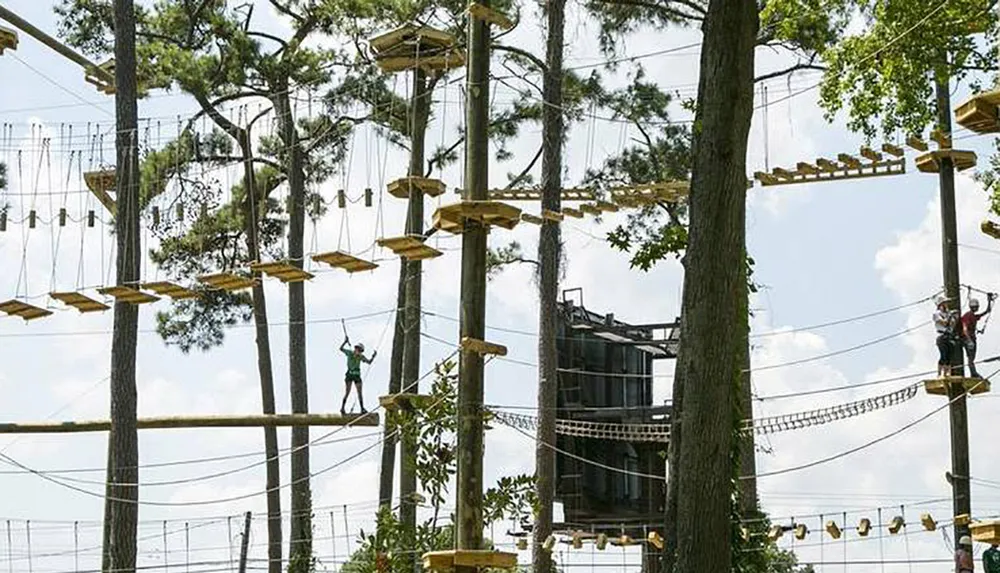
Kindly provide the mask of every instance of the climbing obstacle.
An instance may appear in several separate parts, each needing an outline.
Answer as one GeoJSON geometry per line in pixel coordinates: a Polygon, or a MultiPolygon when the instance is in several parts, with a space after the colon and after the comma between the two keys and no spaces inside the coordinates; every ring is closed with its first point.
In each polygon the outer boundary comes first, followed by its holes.
{"type": "Polygon", "coordinates": [[[465,66],[465,52],[457,46],[456,38],[451,34],[426,26],[416,26],[412,24],[407,24],[394,30],[370,39],[368,44],[374,53],[374,60],[381,70],[387,72],[398,72],[419,67],[429,71],[437,71],[441,72],[465,66]]]}
{"type": "Polygon", "coordinates": [[[85,313],[105,311],[111,308],[107,305],[78,292],[53,292],[48,296],[76,309],[81,313],[85,313]]]}
{"type": "Polygon", "coordinates": [[[132,304],[145,304],[159,301],[159,297],[144,292],[134,287],[122,285],[116,285],[118,286],[104,287],[97,289],[100,294],[114,298],[118,302],[122,302],[132,304]]]}
{"type": "Polygon", "coordinates": [[[506,356],[507,352],[507,348],[502,345],[489,342],[468,337],[463,337],[460,342],[460,346],[462,350],[476,353],[482,355],[487,355],[506,356]]]}
{"type": "Polygon", "coordinates": [[[916,165],[919,171],[926,173],[939,173],[941,165],[941,160],[945,158],[950,158],[956,170],[961,171],[974,167],[977,162],[977,156],[975,152],[950,149],[938,149],[924,154],[916,158],[916,165]]]}
{"type": "Polygon", "coordinates": [[[474,567],[482,569],[498,568],[503,569],[511,569],[517,567],[517,554],[488,550],[475,550],[456,549],[452,550],[425,552],[422,557],[424,569],[437,572],[447,572],[452,571],[457,567],[474,567]]]}
{"type": "Polygon", "coordinates": [[[379,397],[379,405],[388,411],[394,411],[401,408],[422,407],[431,396],[412,393],[397,393],[393,394],[385,395],[379,397]]]}
{"type": "Polygon", "coordinates": [[[52,311],[39,307],[30,304],[19,300],[9,300],[4,302],[0,303],[0,311],[10,316],[15,316],[24,319],[26,322],[54,314],[52,311]]]}
{"type": "Polygon", "coordinates": [[[564,207],[561,211],[563,215],[571,217],[578,219],[582,219],[584,215],[582,211],[572,208],[564,207]]]}
{"type": "Polygon", "coordinates": [[[425,195],[433,198],[441,195],[446,191],[446,187],[443,181],[429,178],[413,176],[407,176],[391,182],[387,185],[387,190],[389,194],[397,198],[405,199],[409,198],[411,188],[415,187],[425,195]]]}
{"type": "Polygon", "coordinates": [[[116,181],[116,169],[106,169],[104,170],[85,172],[84,177],[85,184],[89,190],[110,213],[114,214],[116,209],[116,202],[107,191],[115,189],[116,181]]]}
{"type": "Polygon", "coordinates": [[[520,221],[521,209],[496,201],[473,201],[469,200],[437,208],[433,216],[433,224],[438,230],[454,234],[461,234],[464,230],[467,221],[474,221],[487,226],[495,226],[510,230],[514,228],[520,221]]]}
{"type": "Polygon", "coordinates": [[[390,249],[395,254],[403,258],[413,261],[424,260],[441,256],[442,252],[425,244],[423,236],[418,235],[409,235],[401,237],[383,238],[376,240],[377,245],[390,249]]]}
{"type": "Polygon", "coordinates": [[[973,96],[958,106],[955,111],[956,123],[969,130],[979,134],[1000,133],[1000,115],[998,115],[998,106],[1000,106],[1000,90],[993,90],[973,96]]]}
{"type": "Polygon", "coordinates": [[[143,283],[141,287],[146,290],[150,290],[158,295],[168,297],[174,300],[185,300],[199,297],[198,292],[188,288],[169,281],[158,281],[154,282],[143,283]]]}
{"type": "Polygon", "coordinates": [[[6,49],[16,50],[19,42],[17,32],[14,30],[6,27],[0,26],[0,55],[2,55],[6,49]]]}
{"type": "Polygon", "coordinates": [[[881,153],[867,146],[862,146],[859,150],[860,158],[848,153],[839,153],[836,160],[818,157],[814,163],[798,162],[794,170],[777,167],[772,169],[770,173],[757,171],[753,176],[763,187],[815,182],[864,178],[905,174],[906,165],[901,148],[890,144],[883,144],[881,153]],[[888,160],[882,152],[897,158],[888,160]]]}
{"type": "Polygon", "coordinates": [[[239,275],[232,273],[225,272],[199,276],[197,279],[200,283],[213,288],[230,292],[234,292],[250,288],[256,285],[257,281],[252,278],[239,275]]]}
{"type": "Polygon", "coordinates": [[[971,395],[986,393],[990,392],[990,380],[979,378],[953,377],[939,378],[924,380],[923,382],[926,394],[948,396],[950,387],[957,387],[958,392],[966,392],[971,395]]]}
{"type": "Polygon", "coordinates": [[[545,219],[541,217],[527,213],[521,213],[521,221],[527,223],[537,225],[541,225],[544,223],[545,219]]]}
{"type": "Polygon", "coordinates": [[[316,254],[311,257],[313,261],[323,263],[335,268],[341,268],[352,274],[358,272],[372,270],[378,267],[378,264],[364,260],[344,252],[338,251],[316,254]]]}
{"type": "MultiPolygon", "coordinates": [[[[98,90],[106,95],[113,95],[117,92],[113,81],[107,81],[104,76],[95,72],[93,68],[85,69],[84,80],[89,83],[95,86],[98,90]]],[[[113,58],[98,65],[97,68],[105,72],[109,76],[113,78],[115,73],[115,61],[113,58]]]]}
{"type": "Polygon", "coordinates": [[[266,262],[252,263],[249,268],[255,272],[259,272],[278,279],[284,283],[302,282],[314,278],[314,275],[285,261],[278,261],[274,262],[266,262]]]}
{"type": "Polygon", "coordinates": [[[974,521],[969,524],[971,534],[973,539],[977,541],[989,544],[1000,544],[1000,520],[992,520],[990,521],[974,521]]]}

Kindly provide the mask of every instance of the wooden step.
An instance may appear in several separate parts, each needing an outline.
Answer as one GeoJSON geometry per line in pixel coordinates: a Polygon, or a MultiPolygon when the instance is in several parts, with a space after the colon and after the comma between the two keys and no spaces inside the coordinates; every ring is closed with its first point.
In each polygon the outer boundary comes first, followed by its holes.
{"type": "Polygon", "coordinates": [[[485,6],[476,2],[470,2],[468,6],[468,13],[474,18],[485,21],[498,27],[505,31],[511,29],[514,25],[512,20],[505,15],[494,9],[485,6]]]}
{"type": "Polygon", "coordinates": [[[975,95],[958,106],[955,111],[956,123],[969,130],[979,134],[1000,133],[1000,114],[998,114],[998,105],[1000,105],[1000,89],[975,95]]]}
{"type": "Polygon", "coordinates": [[[314,278],[314,275],[285,261],[277,261],[273,262],[264,262],[254,263],[250,265],[251,271],[260,272],[278,279],[283,283],[302,282],[314,278]]]}
{"type": "Polygon", "coordinates": [[[433,224],[437,229],[454,234],[460,234],[464,232],[467,221],[475,221],[487,226],[495,226],[507,229],[513,229],[520,221],[521,209],[496,201],[462,201],[438,208],[435,212],[433,218],[433,224]]]}
{"type": "Polygon", "coordinates": [[[1000,544],[1000,520],[992,520],[990,521],[975,521],[969,524],[970,529],[973,539],[980,542],[990,544],[1000,544]]]}
{"type": "Polygon", "coordinates": [[[468,337],[462,337],[460,345],[463,350],[473,352],[483,355],[489,355],[506,356],[507,352],[507,348],[502,345],[488,342],[468,337]]]}
{"type": "Polygon", "coordinates": [[[175,300],[185,300],[199,297],[199,292],[172,282],[166,281],[153,282],[145,283],[141,285],[143,289],[149,290],[161,296],[165,296],[175,300]]]}
{"type": "Polygon", "coordinates": [[[48,316],[53,314],[52,311],[17,300],[9,300],[4,302],[0,303],[0,311],[12,316],[21,317],[25,322],[48,316]]]}
{"type": "Polygon", "coordinates": [[[453,570],[457,567],[470,567],[490,569],[511,569],[517,567],[517,554],[488,550],[466,550],[452,549],[454,550],[435,551],[424,553],[422,557],[424,568],[430,571],[444,572],[453,570]]]}
{"type": "Polygon", "coordinates": [[[422,395],[414,393],[398,393],[394,394],[384,395],[379,397],[379,402],[382,407],[388,411],[396,410],[403,406],[414,407],[418,408],[424,405],[428,401],[431,396],[427,395],[422,395]]]}
{"type": "Polygon", "coordinates": [[[411,187],[415,187],[429,197],[436,197],[442,195],[446,190],[445,184],[442,180],[413,176],[409,176],[390,182],[387,186],[387,190],[391,196],[403,199],[408,199],[411,187]]]}
{"type": "Polygon", "coordinates": [[[2,55],[6,49],[16,50],[18,45],[19,40],[17,32],[10,28],[0,26],[0,55],[2,55]]]}
{"type": "Polygon", "coordinates": [[[255,286],[256,282],[253,278],[243,276],[228,272],[226,273],[218,273],[199,276],[197,280],[201,283],[214,288],[231,292],[242,290],[255,286]]]}
{"type": "Polygon", "coordinates": [[[352,274],[358,272],[372,270],[379,267],[376,263],[370,262],[340,251],[322,253],[311,256],[313,261],[327,264],[335,268],[341,268],[352,274]]]}
{"type": "Polygon", "coordinates": [[[986,393],[990,391],[991,384],[989,380],[980,378],[953,377],[939,378],[924,380],[923,383],[927,394],[936,395],[948,396],[948,390],[950,386],[956,386],[960,391],[967,392],[971,395],[986,393]]]}
{"type": "Polygon", "coordinates": [[[105,287],[97,289],[100,294],[113,297],[116,301],[133,304],[146,304],[158,301],[159,297],[144,292],[134,287],[119,285],[117,286],[105,287]]]}
{"type": "Polygon", "coordinates": [[[919,156],[915,159],[918,170],[925,173],[939,173],[941,160],[946,157],[950,157],[956,170],[961,171],[974,167],[977,162],[977,156],[975,152],[950,149],[939,149],[919,156]]]}
{"type": "Polygon", "coordinates": [[[395,254],[403,258],[410,260],[424,260],[441,256],[442,252],[425,244],[425,238],[419,235],[409,235],[400,237],[382,238],[375,242],[380,246],[390,249],[395,254]]]}
{"type": "Polygon", "coordinates": [[[105,311],[110,308],[108,305],[77,292],[52,292],[50,297],[76,309],[81,313],[88,313],[92,312],[105,311]]]}

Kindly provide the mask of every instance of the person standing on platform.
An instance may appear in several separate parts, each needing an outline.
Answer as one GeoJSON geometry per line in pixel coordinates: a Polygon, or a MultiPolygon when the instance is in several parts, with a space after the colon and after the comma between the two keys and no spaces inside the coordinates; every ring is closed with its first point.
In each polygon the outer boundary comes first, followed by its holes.
{"type": "Polygon", "coordinates": [[[962,340],[968,359],[971,377],[976,378],[980,377],[975,368],[975,361],[977,349],[977,331],[978,321],[991,312],[993,301],[996,296],[992,293],[988,293],[988,308],[982,313],[977,313],[979,309],[979,301],[973,298],[969,300],[969,311],[962,315],[961,320],[961,324],[962,340]]]}
{"type": "Polygon", "coordinates": [[[340,412],[342,415],[346,415],[345,407],[353,382],[360,405],[361,414],[367,413],[363,403],[362,381],[360,367],[362,362],[371,364],[377,354],[377,350],[373,351],[372,357],[370,359],[364,356],[364,345],[360,343],[356,344],[352,351],[350,348],[350,342],[346,337],[340,348],[341,352],[343,352],[347,359],[347,370],[345,376],[345,391],[340,412]]]}
{"type": "Polygon", "coordinates": [[[1000,550],[998,550],[998,543],[995,541],[991,543],[991,547],[984,552],[982,559],[985,573],[1000,573],[1000,550]]]}
{"type": "Polygon", "coordinates": [[[938,295],[935,299],[937,309],[933,315],[933,320],[937,334],[936,344],[939,351],[938,372],[938,378],[951,376],[952,353],[958,350],[956,332],[959,322],[958,312],[947,309],[948,298],[938,295]]]}
{"type": "Polygon", "coordinates": [[[972,553],[972,540],[970,536],[966,535],[959,540],[959,547],[955,552],[955,573],[974,573],[974,561],[972,553]]]}

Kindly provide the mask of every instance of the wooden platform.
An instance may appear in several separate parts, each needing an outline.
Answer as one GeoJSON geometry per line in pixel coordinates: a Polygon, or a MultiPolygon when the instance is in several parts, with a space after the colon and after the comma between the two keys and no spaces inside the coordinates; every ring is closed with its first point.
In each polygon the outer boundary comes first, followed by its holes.
{"type": "Polygon", "coordinates": [[[994,238],[1000,240],[1000,226],[990,221],[983,221],[981,224],[981,231],[985,234],[994,238]]]}
{"type": "Polygon", "coordinates": [[[465,66],[465,52],[459,48],[453,35],[430,27],[408,24],[368,40],[375,57],[376,64],[385,72],[395,72],[419,67],[433,71],[444,71],[465,66]]]}
{"type": "Polygon", "coordinates": [[[958,106],[955,111],[956,123],[969,130],[979,134],[1000,133],[1000,116],[998,116],[998,106],[1000,106],[1000,90],[994,90],[975,95],[958,106]]]}
{"type": "Polygon", "coordinates": [[[916,135],[908,135],[906,138],[906,145],[912,149],[917,151],[926,152],[928,149],[928,145],[926,141],[916,135]]]}
{"type": "Polygon", "coordinates": [[[403,258],[410,260],[424,260],[441,256],[442,252],[425,244],[423,236],[418,235],[407,235],[407,236],[377,239],[376,243],[380,246],[390,249],[395,254],[403,258]]]}
{"type": "Polygon", "coordinates": [[[76,309],[82,313],[86,313],[104,311],[108,310],[110,306],[78,292],[52,292],[50,297],[76,309]]]}
{"type": "Polygon", "coordinates": [[[508,350],[505,346],[467,337],[463,337],[460,342],[460,346],[463,351],[468,351],[477,353],[483,355],[489,355],[506,356],[508,350]]]}
{"type": "MultiPolygon", "coordinates": [[[[564,213],[550,210],[546,209],[542,209],[541,213],[542,219],[549,220],[555,222],[562,222],[565,217],[564,213]]],[[[523,213],[522,216],[523,219],[523,213]]]]}
{"type": "Polygon", "coordinates": [[[161,296],[166,296],[174,300],[184,300],[198,297],[199,293],[196,291],[172,282],[166,281],[153,282],[145,283],[141,285],[143,289],[149,290],[161,296]]]}
{"type": "Polygon", "coordinates": [[[24,319],[25,321],[29,321],[48,316],[53,314],[52,311],[17,300],[9,300],[4,302],[0,303],[0,312],[6,313],[7,315],[14,316],[24,319]]]}
{"type": "Polygon", "coordinates": [[[232,273],[214,273],[216,274],[203,275],[196,278],[199,282],[213,288],[226,291],[233,292],[246,289],[255,286],[256,282],[253,278],[243,276],[232,273]]]}
{"type": "Polygon", "coordinates": [[[336,268],[341,268],[350,273],[372,270],[378,267],[378,264],[361,259],[349,254],[338,251],[322,253],[311,256],[313,261],[324,263],[336,268]]]}
{"type": "Polygon", "coordinates": [[[1000,520],[993,520],[989,521],[975,521],[969,524],[972,537],[975,541],[989,544],[1000,543],[1000,520]]]}
{"type": "MultiPolygon", "coordinates": [[[[101,92],[107,95],[114,95],[116,91],[113,81],[109,81],[104,77],[90,69],[85,70],[84,80],[93,85],[101,92]]],[[[114,78],[115,61],[113,58],[96,66],[105,72],[110,76],[114,78]]]]}
{"type": "Polygon", "coordinates": [[[107,170],[93,171],[84,173],[84,180],[87,187],[90,191],[98,200],[110,213],[114,214],[116,207],[116,201],[108,192],[115,189],[116,181],[116,169],[105,169],[107,170]]]}
{"type": "Polygon", "coordinates": [[[8,49],[13,50],[17,49],[19,40],[17,32],[10,28],[0,26],[0,56],[8,49]]]}
{"type": "Polygon", "coordinates": [[[537,225],[542,225],[545,220],[541,217],[532,214],[526,213],[521,213],[521,220],[526,223],[537,225]]]}
{"type": "Polygon", "coordinates": [[[487,226],[496,226],[506,229],[512,229],[519,223],[521,211],[517,208],[497,201],[464,201],[438,208],[433,215],[433,226],[442,231],[457,234],[464,232],[466,221],[476,221],[487,226]]]}
{"type": "Polygon", "coordinates": [[[561,211],[563,215],[571,217],[578,219],[582,219],[584,216],[583,212],[577,209],[567,207],[563,207],[561,211]]]}
{"type": "Polygon", "coordinates": [[[444,182],[440,180],[422,177],[409,176],[390,182],[387,186],[387,190],[389,194],[397,198],[408,199],[411,187],[415,187],[429,197],[436,197],[441,195],[447,190],[444,182]]]}
{"type": "Polygon", "coordinates": [[[423,567],[430,571],[451,571],[457,566],[483,568],[492,568],[511,569],[517,567],[517,553],[511,553],[487,550],[447,550],[443,551],[434,551],[423,554],[423,567]]]}
{"type": "Polygon", "coordinates": [[[975,152],[950,149],[940,149],[921,155],[916,158],[916,165],[919,171],[926,173],[938,173],[940,170],[940,160],[946,157],[950,157],[957,171],[962,171],[974,167],[977,162],[977,156],[975,152]]]}
{"type": "MultiPolygon", "coordinates": [[[[380,421],[379,414],[370,412],[365,414],[296,414],[248,415],[244,416],[232,415],[215,416],[211,415],[138,418],[137,429],[164,429],[240,427],[334,426],[371,427],[378,426],[380,421]]],[[[42,422],[12,422],[0,423],[0,434],[45,433],[69,433],[107,431],[111,428],[111,420],[92,420],[86,421],[42,422]]]]}
{"type": "Polygon", "coordinates": [[[470,2],[467,10],[469,15],[477,19],[482,20],[497,26],[503,30],[508,30],[512,28],[514,24],[512,20],[505,15],[494,9],[485,6],[476,2],[470,2]]]}
{"type": "Polygon", "coordinates": [[[266,262],[254,263],[250,265],[251,270],[257,272],[261,272],[267,275],[279,279],[282,283],[301,282],[314,278],[314,275],[285,261],[277,261],[273,262],[266,262]]]}
{"type": "Polygon", "coordinates": [[[388,411],[395,411],[401,406],[405,406],[420,407],[427,402],[430,397],[429,395],[422,395],[414,393],[398,393],[381,396],[379,398],[379,405],[388,411]]]}
{"type": "MultiPolygon", "coordinates": [[[[798,162],[795,170],[775,168],[770,173],[756,172],[753,177],[764,187],[826,181],[855,179],[905,174],[906,170],[906,159],[885,159],[866,163],[851,154],[842,153],[837,156],[837,161],[825,158],[817,158],[814,164],[798,162]]],[[[872,150],[866,148],[862,150],[870,156],[882,157],[872,150]]]]}
{"type": "Polygon", "coordinates": [[[100,294],[113,297],[116,301],[133,304],[145,304],[159,301],[159,297],[144,292],[136,288],[122,285],[106,287],[97,289],[100,294]]]}
{"type": "Polygon", "coordinates": [[[990,381],[985,379],[977,378],[970,378],[950,377],[924,380],[923,383],[927,394],[948,396],[948,386],[959,386],[961,390],[973,395],[990,392],[990,381]]]}
{"type": "Polygon", "coordinates": [[[602,211],[594,204],[588,203],[583,203],[579,205],[579,210],[584,213],[590,214],[594,216],[600,215],[602,211]]]}

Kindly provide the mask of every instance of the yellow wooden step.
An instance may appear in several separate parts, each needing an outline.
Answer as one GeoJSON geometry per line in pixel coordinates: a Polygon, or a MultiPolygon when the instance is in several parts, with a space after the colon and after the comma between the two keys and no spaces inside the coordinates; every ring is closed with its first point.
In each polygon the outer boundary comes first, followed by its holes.
{"type": "Polygon", "coordinates": [[[871,523],[869,518],[862,518],[859,522],[858,526],[857,531],[860,536],[865,537],[870,533],[871,527],[871,523]]]}
{"type": "Polygon", "coordinates": [[[884,143],[882,146],[882,151],[888,154],[898,158],[904,156],[904,151],[901,147],[888,143],[884,143]]]}
{"type": "Polygon", "coordinates": [[[513,229],[520,221],[521,209],[496,201],[462,201],[438,208],[435,212],[433,218],[433,223],[436,228],[442,231],[457,234],[464,232],[466,221],[475,221],[487,226],[496,226],[506,229],[513,229]]]}
{"type": "Polygon", "coordinates": [[[409,198],[410,190],[412,186],[423,192],[425,196],[432,197],[436,197],[442,195],[446,190],[445,184],[442,180],[413,176],[409,176],[390,182],[387,186],[387,190],[391,196],[403,199],[409,198]]]}
{"type": "Polygon", "coordinates": [[[819,169],[825,172],[834,172],[840,170],[840,167],[838,163],[825,158],[819,158],[816,160],[816,164],[819,169]]]}
{"type": "Polygon", "coordinates": [[[86,296],[78,292],[52,292],[50,297],[76,309],[82,313],[88,313],[109,310],[109,306],[101,302],[86,296]]]}
{"type": "MultiPolygon", "coordinates": [[[[101,92],[107,95],[114,95],[116,91],[114,83],[95,73],[92,68],[85,69],[84,80],[93,85],[101,92]]],[[[96,66],[114,78],[115,61],[113,58],[96,66]]]]}
{"type": "Polygon", "coordinates": [[[118,301],[133,304],[145,304],[155,302],[161,299],[158,297],[129,286],[119,285],[118,286],[104,287],[97,289],[100,294],[113,297],[118,301]]]}
{"type": "Polygon", "coordinates": [[[468,6],[468,13],[475,18],[497,26],[503,30],[508,30],[514,26],[513,21],[505,15],[491,8],[485,6],[476,2],[470,2],[468,6]]]}
{"type": "Polygon", "coordinates": [[[860,160],[852,155],[844,153],[840,153],[837,157],[840,162],[844,164],[847,168],[852,169],[856,169],[860,168],[862,164],[861,164],[860,160]]]}
{"type": "Polygon", "coordinates": [[[26,321],[30,321],[39,318],[45,317],[54,313],[52,311],[17,300],[10,300],[0,303],[0,311],[12,316],[20,317],[26,321]]]}
{"type": "Polygon", "coordinates": [[[116,200],[110,195],[109,191],[114,191],[116,184],[116,173],[115,169],[106,169],[104,170],[85,172],[84,177],[85,184],[91,192],[98,200],[110,213],[114,214],[116,207],[116,200]]]}
{"type": "Polygon", "coordinates": [[[563,213],[546,209],[542,209],[541,214],[543,219],[559,222],[563,221],[565,216],[563,213]]]}
{"type": "Polygon", "coordinates": [[[272,262],[266,262],[254,263],[250,265],[251,271],[260,272],[278,279],[284,283],[301,282],[314,278],[314,275],[285,261],[276,261],[272,262]]]}
{"type": "Polygon", "coordinates": [[[532,214],[526,213],[521,213],[521,220],[526,223],[537,225],[542,225],[545,220],[541,217],[532,214]]]}
{"type": "Polygon", "coordinates": [[[397,393],[395,394],[384,395],[379,397],[379,404],[388,411],[396,410],[402,406],[419,407],[425,404],[431,396],[412,393],[397,393]]]}
{"type": "Polygon", "coordinates": [[[149,290],[161,296],[166,296],[174,300],[183,300],[195,298],[199,296],[199,292],[172,282],[166,281],[157,281],[145,283],[141,285],[143,289],[149,290]]]}
{"type": "Polygon", "coordinates": [[[1000,520],[992,520],[990,521],[975,521],[969,524],[970,529],[973,539],[980,542],[990,544],[1000,544],[1000,520]]]}
{"type": "Polygon", "coordinates": [[[335,268],[340,268],[345,270],[350,273],[372,270],[378,267],[377,263],[370,262],[340,251],[334,251],[313,255],[312,260],[330,265],[335,268]]]}
{"type": "Polygon", "coordinates": [[[921,522],[925,530],[930,531],[936,530],[937,526],[936,522],[929,513],[925,513],[920,515],[921,522]]]}
{"type": "Polygon", "coordinates": [[[213,274],[198,276],[197,280],[203,284],[218,289],[232,292],[242,290],[253,287],[256,283],[254,279],[232,273],[217,273],[213,274]]]}
{"type": "Polygon", "coordinates": [[[1000,239],[1000,226],[990,221],[983,221],[981,224],[981,230],[983,233],[996,239],[1000,239]]]}
{"type": "Polygon", "coordinates": [[[406,24],[397,28],[369,39],[369,45],[376,54],[382,54],[397,49],[401,46],[406,46],[417,43],[426,50],[451,47],[457,43],[454,35],[428,26],[417,26],[413,24],[406,24]]]}
{"type": "Polygon", "coordinates": [[[464,567],[511,569],[517,567],[517,554],[488,550],[456,550],[433,551],[422,554],[424,569],[432,571],[452,571],[457,566],[464,567]]]}
{"type": "Polygon", "coordinates": [[[0,26],[0,55],[2,55],[6,49],[15,50],[17,49],[19,39],[16,31],[10,28],[0,26]]]}
{"type": "Polygon", "coordinates": [[[419,235],[407,235],[407,236],[384,238],[378,239],[376,242],[379,246],[390,249],[395,254],[403,258],[410,260],[424,260],[441,256],[442,252],[425,244],[425,238],[419,235]]]}
{"type": "Polygon", "coordinates": [[[601,200],[597,200],[594,205],[598,209],[604,212],[619,212],[619,207],[615,204],[611,202],[601,200]]]}
{"type": "Polygon", "coordinates": [[[898,534],[901,529],[905,526],[905,520],[900,516],[895,516],[890,522],[888,529],[889,533],[893,535],[898,534]]]}
{"type": "Polygon", "coordinates": [[[867,146],[862,146],[860,149],[860,154],[864,157],[868,159],[873,162],[879,162],[883,160],[883,155],[879,152],[874,150],[867,146]]]}
{"type": "Polygon", "coordinates": [[[917,157],[915,161],[919,171],[926,173],[938,173],[940,170],[940,162],[942,158],[950,157],[956,170],[961,171],[968,169],[975,166],[977,162],[977,156],[975,152],[971,151],[964,151],[949,149],[939,149],[917,157]]]}
{"type": "Polygon", "coordinates": [[[923,380],[925,390],[928,394],[948,396],[948,386],[957,386],[960,391],[967,392],[972,395],[990,392],[990,381],[985,379],[977,378],[949,377],[923,380]]]}
{"type": "Polygon", "coordinates": [[[574,217],[572,218],[580,219],[584,216],[583,212],[578,209],[567,207],[563,207],[561,211],[565,216],[574,217]]]}
{"type": "Polygon", "coordinates": [[[828,534],[834,539],[839,539],[841,536],[841,530],[835,521],[830,520],[826,522],[825,527],[828,534]]]}
{"type": "Polygon", "coordinates": [[[602,211],[594,204],[586,203],[582,203],[579,207],[580,211],[589,214],[596,216],[600,215],[602,211]]]}
{"type": "Polygon", "coordinates": [[[1000,133],[1000,114],[998,114],[998,105],[1000,105],[1000,89],[975,95],[958,106],[955,111],[956,123],[969,130],[979,134],[1000,133]]]}
{"type": "Polygon", "coordinates": [[[906,145],[911,148],[917,151],[925,152],[928,150],[928,146],[926,142],[920,137],[916,135],[908,135],[906,139],[906,145]]]}
{"type": "Polygon", "coordinates": [[[463,337],[460,345],[462,350],[474,352],[484,355],[489,355],[506,356],[508,350],[505,346],[467,337],[463,337]]]}

